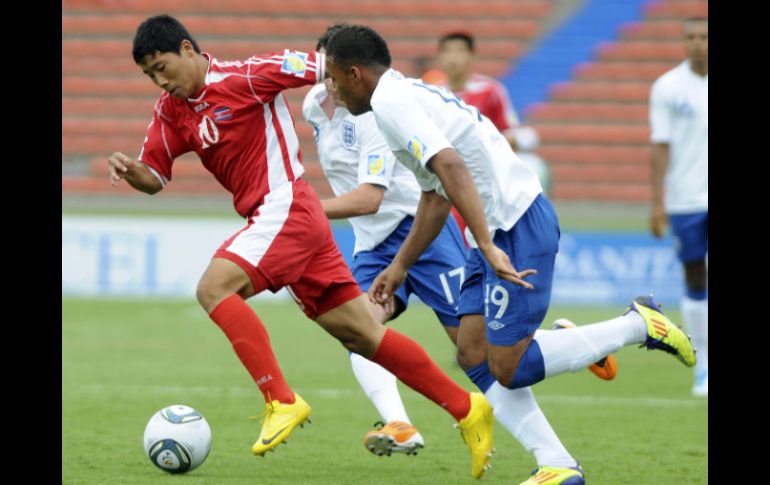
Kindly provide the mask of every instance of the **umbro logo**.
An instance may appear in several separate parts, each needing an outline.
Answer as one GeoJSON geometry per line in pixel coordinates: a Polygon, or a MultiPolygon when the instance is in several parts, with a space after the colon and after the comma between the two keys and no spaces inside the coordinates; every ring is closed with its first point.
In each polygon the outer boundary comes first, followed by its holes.
{"type": "Polygon", "coordinates": [[[199,113],[203,110],[209,107],[209,105],[208,103],[204,101],[202,104],[197,105],[194,107],[194,111],[197,113],[199,113]]]}
{"type": "Polygon", "coordinates": [[[502,323],[498,321],[492,321],[487,324],[489,328],[490,328],[495,331],[505,327],[505,324],[502,323]]]}

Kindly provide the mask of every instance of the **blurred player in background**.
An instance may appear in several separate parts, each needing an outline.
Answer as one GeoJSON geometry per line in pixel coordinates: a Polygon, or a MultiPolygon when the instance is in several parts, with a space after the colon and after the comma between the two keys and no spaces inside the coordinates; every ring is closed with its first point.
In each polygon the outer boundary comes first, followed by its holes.
{"type": "MultiPolygon", "coordinates": [[[[327,77],[326,85],[315,86],[307,94],[303,104],[303,116],[313,126],[320,163],[337,197],[320,201],[329,219],[349,218],[356,238],[352,271],[362,290],[367,291],[377,275],[391,263],[412,226],[420,197],[420,187],[411,171],[399,163],[382,137],[371,112],[354,117],[343,105],[327,77]]],[[[464,278],[466,251],[459,229],[454,219],[447,216],[446,222],[436,238],[408,271],[405,284],[397,289],[391,309],[378,304],[372,305],[379,321],[383,323],[396,318],[406,309],[410,295],[415,294],[434,311],[451,340],[456,345],[459,322],[457,314],[457,303],[464,278]]],[[[381,455],[396,452],[411,454],[424,445],[424,439],[410,421],[397,387],[395,376],[375,363],[351,352],[350,359],[357,380],[384,420],[383,428],[366,433],[364,444],[374,454],[381,455]]],[[[537,405],[532,408],[519,406],[514,401],[508,405],[493,403],[498,420],[516,437],[522,436],[528,449],[539,449],[547,453],[553,442],[559,453],[563,447],[537,405]],[[530,424],[523,425],[526,415],[530,424]]],[[[335,25],[328,28],[318,42],[316,50],[324,53],[329,37],[344,26],[335,25]]],[[[515,391],[507,391],[495,382],[499,393],[516,396],[515,391]]]]}
{"type": "MultiPolygon", "coordinates": [[[[608,321],[561,331],[536,332],[547,312],[560,233],[557,217],[534,172],[521,162],[489,119],[445,90],[404,76],[392,69],[387,42],[367,26],[346,26],[333,33],[327,44],[327,71],[349,112],[358,116],[372,110],[377,124],[392,153],[415,174],[422,192],[412,228],[392,262],[373,282],[368,292],[374,302],[386,304],[405,279],[410,268],[441,230],[452,203],[468,223],[468,238],[473,248],[466,263],[466,283],[462,287],[459,306],[476,307],[472,313],[486,315],[479,321],[462,321],[458,335],[458,359],[475,384],[485,392],[491,403],[514,401],[497,390],[506,388],[522,395],[513,405],[522,407],[536,405],[530,386],[542,380],[569,371],[574,372],[627,345],[640,345],[669,352],[689,368],[696,364],[692,346],[686,335],[665,316],[650,297],[636,297],[623,315],[608,321]],[[498,270],[500,259],[516,263],[512,273],[498,270]]],[[[524,485],[580,485],[585,483],[583,470],[565,450],[557,465],[540,465],[524,485]]]]}
{"type": "MultiPolygon", "coordinates": [[[[522,125],[511,102],[505,87],[497,80],[488,76],[472,72],[472,66],[475,50],[475,39],[469,32],[460,31],[448,33],[440,38],[438,59],[440,68],[445,74],[443,79],[431,76],[435,80],[440,81],[435,83],[451,91],[466,103],[479,109],[482,115],[486,116],[504,136],[521,160],[536,172],[546,193],[550,188],[550,173],[547,165],[534,151],[539,144],[538,133],[531,127],[522,125]]],[[[465,224],[454,207],[452,212],[464,230],[465,224]]]]}
{"type": "Polygon", "coordinates": [[[113,185],[124,179],[137,190],[154,195],[171,181],[173,160],[186,152],[195,151],[204,165],[232,195],[236,211],[248,221],[247,226],[223,243],[212,259],[198,285],[197,296],[201,305],[226,336],[264,396],[266,413],[259,439],[252,447],[253,454],[262,456],[284,441],[292,431],[309,419],[311,407],[287,385],[272,349],[265,326],[244,300],[265,290],[277,291],[285,286],[307,316],[312,319],[350,350],[373,360],[453,415],[472,456],[472,473],[480,478],[492,451],[492,409],[482,394],[467,392],[450,379],[415,341],[379,323],[338,249],[316,193],[301,177],[303,170],[293,121],[282,93],[284,89],[314,84],[324,79],[324,54],[286,50],[282,53],[251,57],[243,61],[222,62],[202,51],[184,26],[171,16],[150,17],[139,26],[133,42],[133,59],[156,85],[163,89],[137,160],[116,152],[107,160],[113,185]]]}
{"type": "Polygon", "coordinates": [[[684,42],[687,54],[686,60],[657,79],[652,87],[650,98],[650,114],[652,153],[652,201],[651,230],[655,237],[662,238],[666,231],[667,220],[671,225],[676,252],[684,267],[686,286],[686,293],[680,304],[685,326],[691,333],[694,345],[698,352],[698,362],[695,368],[695,382],[691,392],[697,396],[708,396],[708,313],[707,270],[708,232],[708,18],[692,18],[685,22],[684,42]]]}

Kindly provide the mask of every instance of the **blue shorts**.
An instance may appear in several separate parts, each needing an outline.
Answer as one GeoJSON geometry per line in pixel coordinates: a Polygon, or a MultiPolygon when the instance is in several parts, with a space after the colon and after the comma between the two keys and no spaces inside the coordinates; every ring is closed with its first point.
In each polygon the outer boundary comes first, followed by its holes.
{"type": "Polygon", "coordinates": [[[532,334],[540,327],[546,315],[550,301],[555,262],[560,235],[557,216],[550,202],[544,195],[540,194],[521,218],[509,231],[496,231],[492,241],[507,254],[516,270],[535,269],[539,272],[525,279],[535,287],[532,291],[499,278],[485,260],[478,249],[473,249],[466,262],[466,281],[462,288],[458,314],[484,313],[486,324],[487,341],[493,345],[510,346],[532,334]]]}
{"type": "Polygon", "coordinates": [[[468,253],[465,265],[465,278],[461,288],[461,296],[457,311],[458,317],[470,314],[485,314],[484,291],[484,285],[483,280],[484,274],[485,262],[481,251],[476,248],[471,248],[468,253]]]}
{"type": "MultiPolygon", "coordinates": [[[[410,294],[414,293],[427,305],[433,309],[441,323],[446,326],[458,326],[457,308],[460,292],[460,288],[464,278],[466,250],[459,228],[453,217],[448,217],[447,222],[438,236],[409,270],[405,282],[396,292],[395,296],[401,302],[391,320],[395,318],[406,308],[410,294]]],[[[354,277],[363,291],[367,291],[376,278],[393,260],[412,226],[413,218],[408,215],[384,241],[371,251],[361,251],[355,254],[351,268],[354,277]]]]}
{"type": "Polygon", "coordinates": [[[681,214],[669,215],[669,219],[674,237],[674,246],[680,261],[684,263],[688,262],[704,260],[708,250],[708,211],[690,214],[681,214]]]}

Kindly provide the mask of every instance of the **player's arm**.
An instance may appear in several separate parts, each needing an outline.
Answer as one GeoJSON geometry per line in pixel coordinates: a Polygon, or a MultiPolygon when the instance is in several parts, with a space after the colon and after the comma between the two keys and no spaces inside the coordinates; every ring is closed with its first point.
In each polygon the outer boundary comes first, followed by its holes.
{"type": "Polygon", "coordinates": [[[665,233],[665,227],[667,223],[667,218],[664,206],[664,178],[667,171],[669,160],[669,143],[653,143],[651,149],[651,173],[652,183],[651,232],[658,238],[662,238],[665,233]]]}
{"type": "Polygon", "coordinates": [[[522,279],[537,272],[531,269],[518,271],[512,266],[509,257],[493,243],[490,234],[483,208],[483,204],[475,184],[463,160],[453,148],[445,148],[434,155],[425,165],[437,175],[449,199],[463,218],[472,234],[480,250],[486,259],[499,276],[529,289],[534,287],[522,279]]]}
{"type": "Polygon", "coordinates": [[[385,188],[380,186],[368,183],[363,183],[351,191],[336,197],[322,200],[321,203],[326,216],[330,219],[335,219],[355,217],[364,215],[373,214],[377,212],[383,199],[385,188]]]}
{"type": "Polygon", "coordinates": [[[377,303],[384,304],[388,303],[396,289],[401,286],[406,277],[408,269],[418,260],[421,255],[440,233],[446,223],[451,207],[451,203],[435,191],[422,191],[412,226],[408,234],[390,265],[378,275],[368,291],[371,300],[377,303]]]}
{"type": "MultiPolygon", "coordinates": [[[[391,183],[396,163],[395,157],[391,152],[386,142],[380,133],[372,113],[367,113],[356,117],[356,129],[359,139],[359,157],[357,169],[357,180],[358,186],[353,190],[343,195],[321,201],[328,219],[343,218],[372,214],[377,212],[391,183]]],[[[306,118],[310,117],[308,112],[306,118]]]]}
{"type": "Polygon", "coordinates": [[[135,189],[152,195],[162,190],[163,184],[160,178],[148,166],[141,162],[133,159],[120,152],[115,152],[108,160],[110,179],[113,186],[117,186],[120,180],[125,180],[135,189]]]}
{"type": "Polygon", "coordinates": [[[649,116],[651,128],[651,174],[652,192],[650,225],[651,231],[655,237],[660,238],[664,236],[667,223],[667,218],[664,205],[664,179],[669,163],[669,149],[671,117],[666,97],[665,85],[659,80],[653,84],[650,97],[650,112],[649,116]]]}
{"type": "Polygon", "coordinates": [[[162,111],[163,101],[162,96],[155,107],[153,118],[148,126],[146,136],[139,155],[137,159],[133,159],[122,153],[116,151],[108,160],[108,164],[111,184],[115,186],[122,180],[126,180],[134,189],[150,194],[154,194],[160,191],[171,178],[171,171],[175,158],[191,150],[183,138],[172,126],[172,118],[162,111]]]}
{"type": "Polygon", "coordinates": [[[262,56],[254,56],[248,59],[246,76],[248,80],[251,93],[259,103],[267,103],[284,90],[319,83],[323,81],[325,74],[325,55],[317,52],[304,52],[287,49],[283,53],[279,53],[262,56]]]}

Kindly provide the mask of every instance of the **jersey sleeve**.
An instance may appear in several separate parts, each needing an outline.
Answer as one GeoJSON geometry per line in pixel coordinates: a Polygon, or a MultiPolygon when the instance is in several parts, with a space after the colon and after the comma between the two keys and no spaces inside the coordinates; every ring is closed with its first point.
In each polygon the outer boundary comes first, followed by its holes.
{"type": "Polygon", "coordinates": [[[671,134],[671,115],[667,100],[665,86],[659,78],[652,86],[650,97],[649,118],[651,129],[650,139],[652,143],[666,143],[670,142],[671,134]]]}
{"type": "Polygon", "coordinates": [[[425,168],[430,159],[438,152],[446,148],[453,147],[438,127],[411,94],[408,88],[397,91],[391,85],[389,90],[381,92],[372,105],[377,124],[386,136],[394,142],[391,146],[395,152],[397,149],[406,151],[425,168]]]}
{"type": "Polygon", "coordinates": [[[489,110],[490,114],[489,118],[501,133],[505,133],[520,124],[519,118],[514,110],[506,89],[500,82],[495,81],[490,92],[489,103],[489,110]]]}
{"type": "Polygon", "coordinates": [[[360,140],[360,145],[358,171],[358,184],[369,183],[385,188],[389,188],[397,161],[385,140],[380,133],[373,114],[370,112],[358,117],[358,125],[357,129],[360,140]]]}
{"type": "Polygon", "coordinates": [[[147,130],[146,136],[137,159],[148,166],[164,186],[171,180],[172,166],[175,159],[185,153],[191,150],[184,140],[173,127],[171,120],[162,110],[163,101],[161,98],[156,105],[155,112],[147,130]]]}
{"type": "Polygon", "coordinates": [[[308,53],[287,49],[281,54],[275,54],[263,56],[253,56],[246,61],[247,67],[247,76],[250,88],[255,97],[261,102],[269,102],[279,93],[284,90],[318,83],[323,81],[325,74],[325,55],[317,52],[308,53]]]}

